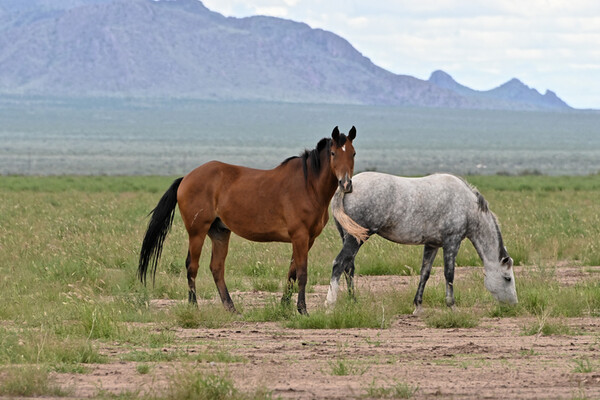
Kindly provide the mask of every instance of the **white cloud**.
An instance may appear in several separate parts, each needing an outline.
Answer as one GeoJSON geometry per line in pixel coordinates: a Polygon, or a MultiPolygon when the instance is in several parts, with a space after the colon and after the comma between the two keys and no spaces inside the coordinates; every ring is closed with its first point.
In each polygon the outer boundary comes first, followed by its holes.
{"type": "Polygon", "coordinates": [[[420,0],[372,0],[368,2],[356,0],[203,0],[206,7],[231,16],[243,16],[262,14],[283,17],[305,22],[312,26],[335,32],[346,39],[373,62],[395,73],[412,75],[426,80],[434,69],[444,69],[465,85],[481,90],[496,87],[515,76],[543,93],[548,87],[573,106],[600,108],[600,49],[600,2],[593,0],[420,0]]]}
{"type": "Polygon", "coordinates": [[[271,6],[268,6],[264,7],[256,7],[255,10],[255,14],[258,15],[264,15],[276,17],[284,18],[288,17],[288,9],[285,7],[271,6]]]}
{"type": "Polygon", "coordinates": [[[363,28],[368,27],[372,25],[372,21],[365,17],[356,17],[352,18],[348,18],[348,25],[352,28],[356,29],[357,28],[363,28]]]}
{"type": "Polygon", "coordinates": [[[600,71],[600,63],[598,64],[571,64],[570,67],[574,69],[583,70],[596,70],[600,71]]]}

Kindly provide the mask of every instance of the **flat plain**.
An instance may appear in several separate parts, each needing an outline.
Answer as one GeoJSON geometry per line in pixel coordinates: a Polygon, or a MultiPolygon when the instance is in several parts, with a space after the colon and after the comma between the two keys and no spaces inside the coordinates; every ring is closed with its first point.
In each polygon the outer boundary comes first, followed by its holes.
{"type": "Polygon", "coordinates": [[[375,237],[363,246],[357,258],[357,301],[344,295],[333,310],[323,307],[333,260],[342,245],[331,220],[309,256],[308,318],[279,303],[291,254],[290,245],[252,243],[233,236],[227,263],[226,280],[240,314],[235,316],[222,309],[208,266],[210,243],[205,244],[198,280],[199,308],[188,307],[184,265],[187,237],[178,214],[165,246],[154,285],[142,286],[136,276],[138,254],[149,213],[173,178],[163,177],[0,177],[0,397],[159,399],[216,398],[430,398],[453,399],[486,398],[537,398],[590,399],[600,397],[600,219],[598,210],[600,175],[569,177],[527,176],[467,176],[483,193],[501,223],[505,243],[515,263],[519,305],[512,307],[498,305],[483,287],[483,270],[474,248],[465,241],[458,256],[455,286],[457,309],[451,312],[445,308],[443,274],[439,255],[424,297],[425,316],[412,317],[412,301],[417,283],[422,248],[396,245],[375,237]]]}

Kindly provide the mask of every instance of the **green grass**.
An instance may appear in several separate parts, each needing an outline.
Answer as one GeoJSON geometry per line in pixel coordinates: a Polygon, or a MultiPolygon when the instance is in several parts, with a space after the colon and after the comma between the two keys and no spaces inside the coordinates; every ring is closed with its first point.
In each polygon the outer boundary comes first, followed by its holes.
{"type": "Polygon", "coordinates": [[[191,358],[190,354],[182,350],[164,351],[161,350],[147,351],[134,350],[130,352],[122,355],[118,358],[123,361],[130,361],[147,363],[150,362],[163,362],[188,360],[191,358]]]}
{"type": "Polygon", "coordinates": [[[572,394],[571,400],[591,400],[592,398],[587,396],[587,395],[584,388],[583,387],[579,387],[577,391],[572,394]]]}
{"type": "Polygon", "coordinates": [[[278,296],[270,299],[262,306],[245,311],[243,315],[244,320],[252,322],[281,322],[286,328],[305,329],[336,329],[359,328],[387,328],[398,314],[409,314],[413,312],[412,295],[408,292],[393,292],[380,295],[376,297],[370,293],[358,291],[356,295],[356,299],[352,299],[345,293],[341,295],[333,308],[328,308],[321,306],[309,311],[309,316],[298,315],[294,304],[282,304],[278,296]]]}
{"type": "Polygon", "coordinates": [[[111,392],[103,389],[100,389],[94,398],[98,400],[136,400],[145,399],[148,397],[140,395],[140,390],[132,391],[124,391],[117,394],[111,392]]]}
{"type": "Polygon", "coordinates": [[[220,328],[225,326],[236,320],[236,315],[226,311],[221,304],[211,305],[205,305],[199,308],[195,305],[189,305],[186,303],[173,307],[174,315],[178,326],[186,329],[190,329],[202,327],[211,328],[220,328]]]}
{"type": "Polygon", "coordinates": [[[279,298],[270,298],[262,307],[258,307],[247,311],[244,315],[245,320],[252,322],[265,322],[284,321],[294,317],[296,313],[295,306],[291,304],[282,304],[279,298]]]}
{"type": "Polygon", "coordinates": [[[367,371],[368,367],[358,365],[358,364],[349,360],[344,357],[341,357],[333,361],[328,362],[329,367],[331,375],[337,376],[360,375],[364,374],[367,371]]]}
{"type": "Polygon", "coordinates": [[[155,399],[184,400],[190,399],[205,400],[251,400],[272,399],[271,393],[263,389],[248,393],[242,392],[236,387],[231,379],[225,374],[206,374],[201,371],[192,370],[177,373],[171,377],[169,386],[166,392],[155,399]]]}
{"type": "Polygon", "coordinates": [[[136,370],[139,374],[144,375],[149,373],[151,369],[151,367],[147,364],[139,364],[136,366],[136,370]]]}
{"type": "Polygon", "coordinates": [[[371,398],[384,398],[405,399],[409,399],[413,397],[418,390],[418,387],[413,386],[403,382],[397,382],[387,386],[381,386],[376,384],[374,379],[369,386],[365,389],[365,393],[366,397],[371,398]]]}
{"type": "Polygon", "coordinates": [[[541,319],[529,325],[523,327],[523,335],[529,336],[538,335],[546,336],[559,335],[571,335],[575,334],[572,329],[561,321],[558,321],[541,319]]]}
{"type": "Polygon", "coordinates": [[[7,370],[0,370],[0,396],[21,397],[40,397],[45,396],[60,397],[69,396],[70,392],[63,389],[59,386],[51,381],[47,370],[42,367],[36,366],[22,366],[11,368],[7,370]]]}
{"type": "Polygon", "coordinates": [[[494,177],[479,175],[468,177],[468,181],[479,188],[485,194],[486,191],[513,192],[523,193],[534,192],[543,192],[547,193],[560,192],[595,192],[600,191],[600,181],[598,173],[586,176],[533,176],[529,175],[515,176],[494,176],[494,177]]]}
{"type": "Polygon", "coordinates": [[[121,176],[117,177],[105,176],[2,176],[1,179],[3,191],[12,192],[58,193],[65,192],[105,193],[106,192],[119,193],[142,192],[158,193],[162,194],[172,182],[175,177],[153,176],[121,176]]]}
{"type": "Polygon", "coordinates": [[[50,331],[42,331],[35,329],[12,330],[0,327],[0,364],[10,365],[11,364],[20,364],[43,363],[49,365],[80,364],[101,363],[107,359],[98,353],[93,344],[82,338],[64,338],[58,337],[50,331]]]}
{"type": "Polygon", "coordinates": [[[583,358],[583,359],[574,360],[575,365],[576,365],[574,369],[573,370],[574,373],[589,373],[594,372],[595,368],[596,369],[592,362],[587,358],[583,358]]]}
{"type": "Polygon", "coordinates": [[[247,362],[245,358],[234,355],[225,349],[211,347],[204,351],[199,351],[187,349],[159,350],[148,351],[140,350],[134,350],[120,356],[118,360],[125,361],[132,361],[140,363],[152,363],[176,361],[194,361],[200,363],[224,363],[222,364],[232,363],[247,362]]]}
{"type": "MultiPolygon", "coordinates": [[[[0,343],[0,367],[25,375],[19,368],[34,365],[44,371],[86,373],[88,365],[118,359],[148,363],[172,360],[207,362],[244,362],[220,348],[212,358],[205,354],[192,355],[177,348],[176,330],[202,328],[217,329],[243,323],[276,322],[285,330],[291,328],[314,329],[387,328],[399,315],[411,313],[416,284],[376,295],[359,290],[356,302],[343,293],[333,310],[315,306],[308,317],[299,316],[294,305],[282,306],[279,301],[289,266],[292,246],[284,243],[253,243],[232,235],[225,276],[240,315],[232,315],[222,308],[209,267],[210,241],[205,245],[196,282],[198,298],[215,300],[198,308],[188,307],[185,265],[187,235],[178,214],[166,242],[154,285],[142,286],[136,277],[139,249],[148,222],[147,215],[172,181],[173,177],[9,177],[0,177],[0,343]],[[260,305],[244,308],[235,292],[273,292],[273,298],[260,305]],[[125,346],[131,350],[118,356],[106,356],[99,350],[108,344],[125,346]],[[159,307],[152,305],[156,299],[175,300],[175,306],[159,307]]],[[[468,178],[484,195],[500,221],[506,247],[517,265],[537,265],[542,270],[523,270],[516,275],[519,304],[510,307],[497,304],[483,286],[483,271],[474,273],[472,279],[455,279],[456,313],[446,311],[444,283],[429,283],[423,296],[427,325],[439,328],[477,326],[481,317],[530,317],[534,321],[523,329],[526,334],[573,334],[563,319],[584,316],[600,317],[600,274],[571,285],[559,285],[556,265],[566,263],[586,269],[600,264],[600,214],[597,207],[600,196],[600,175],[576,177],[520,176],[480,176],[468,178]]],[[[417,276],[421,264],[422,246],[401,246],[373,236],[361,249],[356,259],[356,275],[396,274],[417,276]]],[[[309,253],[309,293],[316,284],[328,285],[331,273],[331,264],[341,247],[341,239],[330,222],[309,253]]],[[[482,265],[472,245],[464,241],[457,259],[458,266],[482,265]]],[[[441,250],[433,265],[442,266],[441,250]]]]}
{"type": "Polygon", "coordinates": [[[493,306],[492,306],[487,315],[492,318],[514,317],[518,316],[520,311],[519,307],[499,303],[493,306]]]}
{"type": "Polygon", "coordinates": [[[287,328],[308,329],[336,329],[359,328],[376,328],[381,329],[388,328],[397,314],[406,314],[412,312],[412,298],[408,302],[404,293],[391,293],[387,295],[375,296],[369,293],[357,292],[355,301],[346,295],[340,297],[332,309],[322,307],[310,312],[310,316],[302,316],[294,313],[283,323],[287,328]]]}
{"type": "Polygon", "coordinates": [[[336,305],[333,311],[321,309],[311,312],[308,317],[294,315],[285,325],[287,328],[306,329],[336,329],[359,328],[388,328],[390,321],[389,317],[386,319],[384,308],[376,311],[372,309],[377,307],[368,307],[375,312],[370,312],[357,305],[355,306],[349,304],[347,305],[336,305]]]}
{"type": "Polygon", "coordinates": [[[515,313],[522,315],[540,315],[547,312],[550,317],[565,317],[596,316],[600,315],[600,282],[596,279],[587,280],[568,286],[558,285],[555,268],[548,268],[533,272],[526,272],[517,278],[517,289],[519,300],[515,313]]]}
{"type": "Polygon", "coordinates": [[[426,326],[440,329],[463,328],[473,328],[479,325],[478,317],[469,311],[455,311],[447,309],[449,310],[445,310],[428,312],[425,317],[426,326]]]}

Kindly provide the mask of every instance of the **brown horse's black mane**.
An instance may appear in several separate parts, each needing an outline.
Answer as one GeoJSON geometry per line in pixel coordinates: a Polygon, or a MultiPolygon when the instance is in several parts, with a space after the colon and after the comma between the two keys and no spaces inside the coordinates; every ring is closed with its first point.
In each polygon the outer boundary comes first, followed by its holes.
{"type": "MultiPolygon", "coordinates": [[[[294,159],[300,158],[302,161],[302,166],[305,179],[308,179],[308,165],[310,165],[311,169],[318,175],[322,169],[320,153],[325,149],[328,153],[332,143],[332,138],[323,138],[318,143],[315,149],[309,150],[307,149],[298,156],[293,156],[286,159],[280,164],[283,165],[294,159]]],[[[343,146],[346,141],[346,135],[340,134],[338,146],[343,146]]]]}

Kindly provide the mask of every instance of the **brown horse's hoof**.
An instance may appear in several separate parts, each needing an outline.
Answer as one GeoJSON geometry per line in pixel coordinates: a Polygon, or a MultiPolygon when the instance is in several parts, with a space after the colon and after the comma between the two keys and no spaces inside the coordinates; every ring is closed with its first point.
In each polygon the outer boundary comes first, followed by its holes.
{"type": "Polygon", "coordinates": [[[284,306],[289,306],[291,302],[291,293],[290,295],[284,294],[281,299],[281,305],[284,306]]]}
{"type": "Polygon", "coordinates": [[[191,305],[197,305],[197,300],[196,293],[192,291],[189,291],[188,298],[188,303],[191,305]]]}
{"type": "Polygon", "coordinates": [[[239,313],[232,302],[231,304],[226,304],[224,305],[226,310],[231,313],[235,315],[241,315],[240,311],[239,313]]]}

